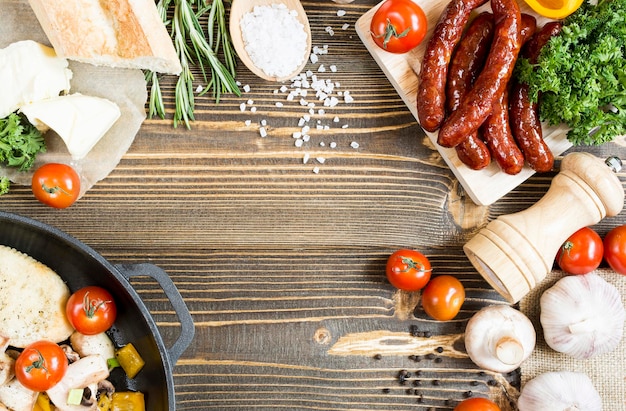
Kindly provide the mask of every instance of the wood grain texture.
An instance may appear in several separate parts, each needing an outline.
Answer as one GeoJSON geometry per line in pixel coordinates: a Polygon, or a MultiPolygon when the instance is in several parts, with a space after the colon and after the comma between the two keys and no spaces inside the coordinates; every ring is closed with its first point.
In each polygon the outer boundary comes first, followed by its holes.
{"type": "MultiPolygon", "coordinates": [[[[152,262],[168,272],[187,303],[197,326],[196,338],[174,369],[177,410],[429,410],[450,410],[467,395],[492,397],[506,410],[519,387],[519,374],[502,375],[481,371],[466,358],[459,336],[471,315],[486,304],[504,301],[475,271],[462,251],[462,245],[492,218],[531,206],[548,190],[553,174],[533,176],[489,207],[476,205],[467,195],[355,32],[356,20],[376,4],[370,0],[341,5],[328,1],[303,1],[312,27],[313,47],[328,45],[328,53],[306,68],[316,71],[321,63],[328,69],[317,76],[335,81],[355,99],[351,104],[342,103],[311,118],[330,128],[324,131],[312,127],[310,141],[298,148],[292,134],[300,129],[297,121],[307,111],[296,101],[288,102],[275,83],[260,81],[241,65],[237,80],[251,88],[240,97],[225,94],[216,105],[209,96],[197,97],[196,120],[190,129],[172,127],[171,118],[147,120],[117,168],[68,210],[51,210],[35,202],[28,187],[16,187],[0,199],[1,209],[32,217],[70,233],[115,263],[152,262]],[[467,300],[458,318],[449,322],[431,322],[417,306],[420,296],[396,292],[383,277],[386,256],[400,247],[418,248],[430,258],[436,274],[458,275],[467,290],[467,300]],[[260,121],[268,123],[268,137],[259,137],[260,121]],[[401,369],[412,373],[403,385],[398,378],[401,369]],[[239,105],[252,101],[242,113],[239,105]],[[336,10],[347,10],[340,18],[336,10]]],[[[178,331],[177,320],[162,291],[149,278],[136,278],[132,283],[151,311],[167,343],[175,341],[178,331]]],[[[626,156],[623,146],[611,144],[595,148],[581,148],[603,156],[613,152],[626,156]]],[[[173,78],[162,78],[169,115],[173,110],[173,78]]],[[[596,226],[601,234],[626,219],[623,213],[596,226]]]]}

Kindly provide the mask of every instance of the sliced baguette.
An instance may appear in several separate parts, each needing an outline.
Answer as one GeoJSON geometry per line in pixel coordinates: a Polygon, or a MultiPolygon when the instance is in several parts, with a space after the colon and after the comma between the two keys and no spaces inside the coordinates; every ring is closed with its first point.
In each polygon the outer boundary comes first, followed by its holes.
{"type": "Polygon", "coordinates": [[[94,0],[29,0],[30,5],[55,51],[60,57],[101,66],[143,69],[162,73],[179,74],[182,69],[170,36],[157,10],[154,0],[108,0],[104,1],[94,0]]]}

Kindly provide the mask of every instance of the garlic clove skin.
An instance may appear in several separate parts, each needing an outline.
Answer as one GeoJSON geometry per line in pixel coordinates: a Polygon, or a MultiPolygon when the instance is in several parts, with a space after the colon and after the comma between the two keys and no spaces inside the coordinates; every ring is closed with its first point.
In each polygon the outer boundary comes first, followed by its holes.
{"type": "Polygon", "coordinates": [[[536,332],[531,322],[524,314],[508,305],[501,304],[488,306],[481,309],[468,321],[465,332],[465,348],[468,355],[475,364],[484,369],[502,373],[510,372],[518,368],[530,355],[535,348],[536,340],[536,332]]]}
{"type": "Polygon", "coordinates": [[[578,372],[562,371],[560,372],[546,372],[527,382],[522,389],[517,405],[520,411],[602,411],[602,400],[591,380],[586,374],[578,372]]]}
{"type": "Polygon", "coordinates": [[[571,356],[577,359],[585,359],[609,352],[616,348],[622,337],[626,315],[619,291],[611,284],[598,275],[592,273],[583,275],[573,275],[564,277],[543,293],[540,299],[540,319],[546,343],[554,350],[571,356]]]}

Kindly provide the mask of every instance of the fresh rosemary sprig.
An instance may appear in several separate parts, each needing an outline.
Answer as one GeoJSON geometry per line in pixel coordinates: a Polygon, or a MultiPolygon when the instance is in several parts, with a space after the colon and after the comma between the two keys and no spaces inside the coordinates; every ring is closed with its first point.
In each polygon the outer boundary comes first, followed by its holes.
{"type": "MultiPolygon", "coordinates": [[[[194,92],[192,66],[198,67],[206,84],[201,91],[200,96],[212,89],[214,98],[217,103],[223,93],[228,92],[240,95],[240,91],[234,79],[235,75],[236,60],[229,35],[223,0],[221,0],[189,0],[158,0],[157,8],[164,22],[169,28],[182,68],[175,89],[175,109],[173,123],[176,128],[181,121],[190,129],[190,121],[194,121],[194,92]],[[207,34],[205,35],[199,20],[208,13],[207,34]],[[173,20],[168,20],[167,15],[173,2],[173,20]],[[221,50],[224,56],[224,64],[217,55],[221,50]]],[[[148,72],[145,77],[150,84],[149,117],[158,116],[164,119],[165,113],[163,98],[157,73],[148,72]]]]}

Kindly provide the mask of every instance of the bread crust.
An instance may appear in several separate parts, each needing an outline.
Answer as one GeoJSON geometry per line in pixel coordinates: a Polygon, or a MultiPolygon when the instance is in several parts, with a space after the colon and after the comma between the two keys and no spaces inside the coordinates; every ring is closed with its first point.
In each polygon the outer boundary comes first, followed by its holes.
{"type": "Polygon", "coordinates": [[[29,0],[30,5],[58,56],[69,59],[104,66],[142,69],[171,74],[179,74],[182,70],[179,59],[169,34],[152,0],[29,0]]]}

